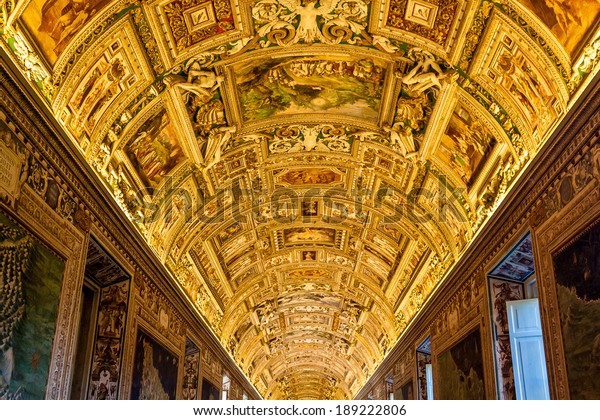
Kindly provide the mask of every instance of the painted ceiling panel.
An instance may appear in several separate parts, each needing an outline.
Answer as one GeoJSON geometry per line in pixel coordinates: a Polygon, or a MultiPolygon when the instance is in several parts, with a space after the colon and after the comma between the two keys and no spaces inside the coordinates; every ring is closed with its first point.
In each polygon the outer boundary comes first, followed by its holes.
{"type": "Polygon", "coordinates": [[[265,398],[352,398],[379,365],[502,200],[521,171],[552,132],[587,79],[599,69],[600,45],[597,31],[600,0],[587,0],[571,4],[556,1],[322,0],[140,1],[130,0],[4,0],[0,19],[2,47],[10,53],[125,213],[178,282],[236,362],[265,398]]]}

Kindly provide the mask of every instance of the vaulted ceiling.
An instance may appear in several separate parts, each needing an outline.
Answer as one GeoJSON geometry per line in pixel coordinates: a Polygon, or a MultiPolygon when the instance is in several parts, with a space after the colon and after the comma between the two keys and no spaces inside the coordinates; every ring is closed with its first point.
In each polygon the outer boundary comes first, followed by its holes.
{"type": "Polygon", "coordinates": [[[3,44],[119,204],[241,368],[265,398],[352,398],[368,379],[504,197],[507,190],[568,110],[597,62],[599,0],[561,1],[383,0],[148,0],[3,0],[1,18],[3,44]]]}

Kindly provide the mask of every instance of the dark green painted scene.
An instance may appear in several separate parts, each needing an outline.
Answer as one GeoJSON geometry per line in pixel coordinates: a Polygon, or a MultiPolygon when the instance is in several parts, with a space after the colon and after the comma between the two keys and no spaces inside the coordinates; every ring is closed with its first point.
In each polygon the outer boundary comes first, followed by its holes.
{"type": "Polygon", "coordinates": [[[65,263],[27,232],[0,213],[0,399],[43,399],[45,395],[62,278],[65,263]]]}

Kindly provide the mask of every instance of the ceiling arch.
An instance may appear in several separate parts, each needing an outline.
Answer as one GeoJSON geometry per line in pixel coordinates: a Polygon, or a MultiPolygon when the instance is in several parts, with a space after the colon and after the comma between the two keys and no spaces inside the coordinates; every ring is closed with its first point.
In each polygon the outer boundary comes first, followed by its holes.
{"type": "Polygon", "coordinates": [[[582,0],[567,10],[527,1],[425,0],[153,0],[36,0],[16,2],[4,1],[0,22],[3,42],[117,202],[242,369],[265,398],[352,398],[380,363],[504,197],[513,182],[564,115],[597,61],[596,23],[600,10],[597,0],[582,0]],[[561,16],[578,20],[579,25],[566,25],[561,16]]]}

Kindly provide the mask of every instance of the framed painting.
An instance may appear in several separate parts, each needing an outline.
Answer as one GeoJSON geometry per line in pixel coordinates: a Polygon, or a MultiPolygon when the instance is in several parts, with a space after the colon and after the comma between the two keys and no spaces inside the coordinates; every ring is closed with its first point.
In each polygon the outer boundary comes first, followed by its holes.
{"type": "Polygon", "coordinates": [[[0,212],[0,257],[2,261],[0,268],[0,345],[0,399],[45,399],[46,392],[61,286],[65,263],[30,234],[0,212]]]}
{"type": "Polygon", "coordinates": [[[125,149],[125,153],[143,184],[147,187],[152,189],[157,187],[168,173],[178,164],[186,158],[179,143],[177,134],[166,109],[162,109],[161,111],[147,120],[139,129],[125,149]]]}
{"type": "Polygon", "coordinates": [[[549,28],[572,58],[576,56],[590,34],[595,28],[598,23],[598,17],[600,14],[600,0],[579,0],[575,1],[553,0],[538,1],[534,0],[522,0],[522,3],[527,7],[549,28]]]}
{"type": "Polygon", "coordinates": [[[596,378],[600,377],[600,223],[596,223],[594,226],[578,237],[566,247],[553,255],[553,267],[555,278],[559,313],[567,370],[569,389],[571,399],[600,399],[600,381],[596,378]]]}
{"type": "Polygon", "coordinates": [[[334,244],[335,236],[336,232],[335,229],[327,228],[301,227],[285,229],[283,232],[284,241],[286,245],[290,244],[313,243],[320,243],[332,245],[334,244]]]}
{"type": "Polygon", "coordinates": [[[448,349],[440,353],[437,358],[437,363],[438,377],[436,394],[440,399],[447,400],[478,400],[485,399],[485,395],[482,352],[480,331],[477,329],[467,335],[461,340],[448,349]]]}
{"type": "Polygon", "coordinates": [[[401,396],[403,400],[414,400],[413,383],[412,379],[402,385],[401,390],[401,396]]]}
{"type": "Polygon", "coordinates": [[[176,397],[179,358],[165,348],[155,340],[142,330],[138,330],[135,352],[131,394],[131,399],[136,400],[174,400],[176,397]]]}
{"type": "Polygon", "coordinates": [[[467,187],[471,187],[487,161],[490,154],[497,142],[494,136],[481,120],[462,105],[458,104],[454,109],[446,130],[440,141],[436,155],[437,158],[456,173],[467,187]]]}
{"type": "Polygon", "coordinates": [[[305,59],[290,57],[273,58],[265,60],[257,66],[253,63],[237,64],[233,66],[240,102],[243,120],[249,122],[277,116],[287,116],[299,113],[315,113],[340,114],[377,122],[379,107],[381,102],[387,66],[383,61],[375,58],[362,59],[328,56],[316,56],[305,59]]]}
{"type": "Polygon", "coordinates": [[[309,184],[312,185],[327,185],[340,182],[342,180],[342,176],[338,173],[328,168],[316,168],[307,168],[290,170],[286,172],[278,177],[278,182],[292,186],[300,186],[309,184]]]}
{"type": "Polygon", "coordinates": [[[205,378],[202,381],[202,390],[201,392],[202,400],[220,400],[220,392],[218,387],[217,387],[205,378]]]}
{"type": "Polygon", "coordinates": [[[22,22],[36,42],[49,64],[53,66],[60,55],[66,48],[70,42],[83,27],[111,1],[109,0],[32,0],[25,9],[21,17],[22,22]]]}

